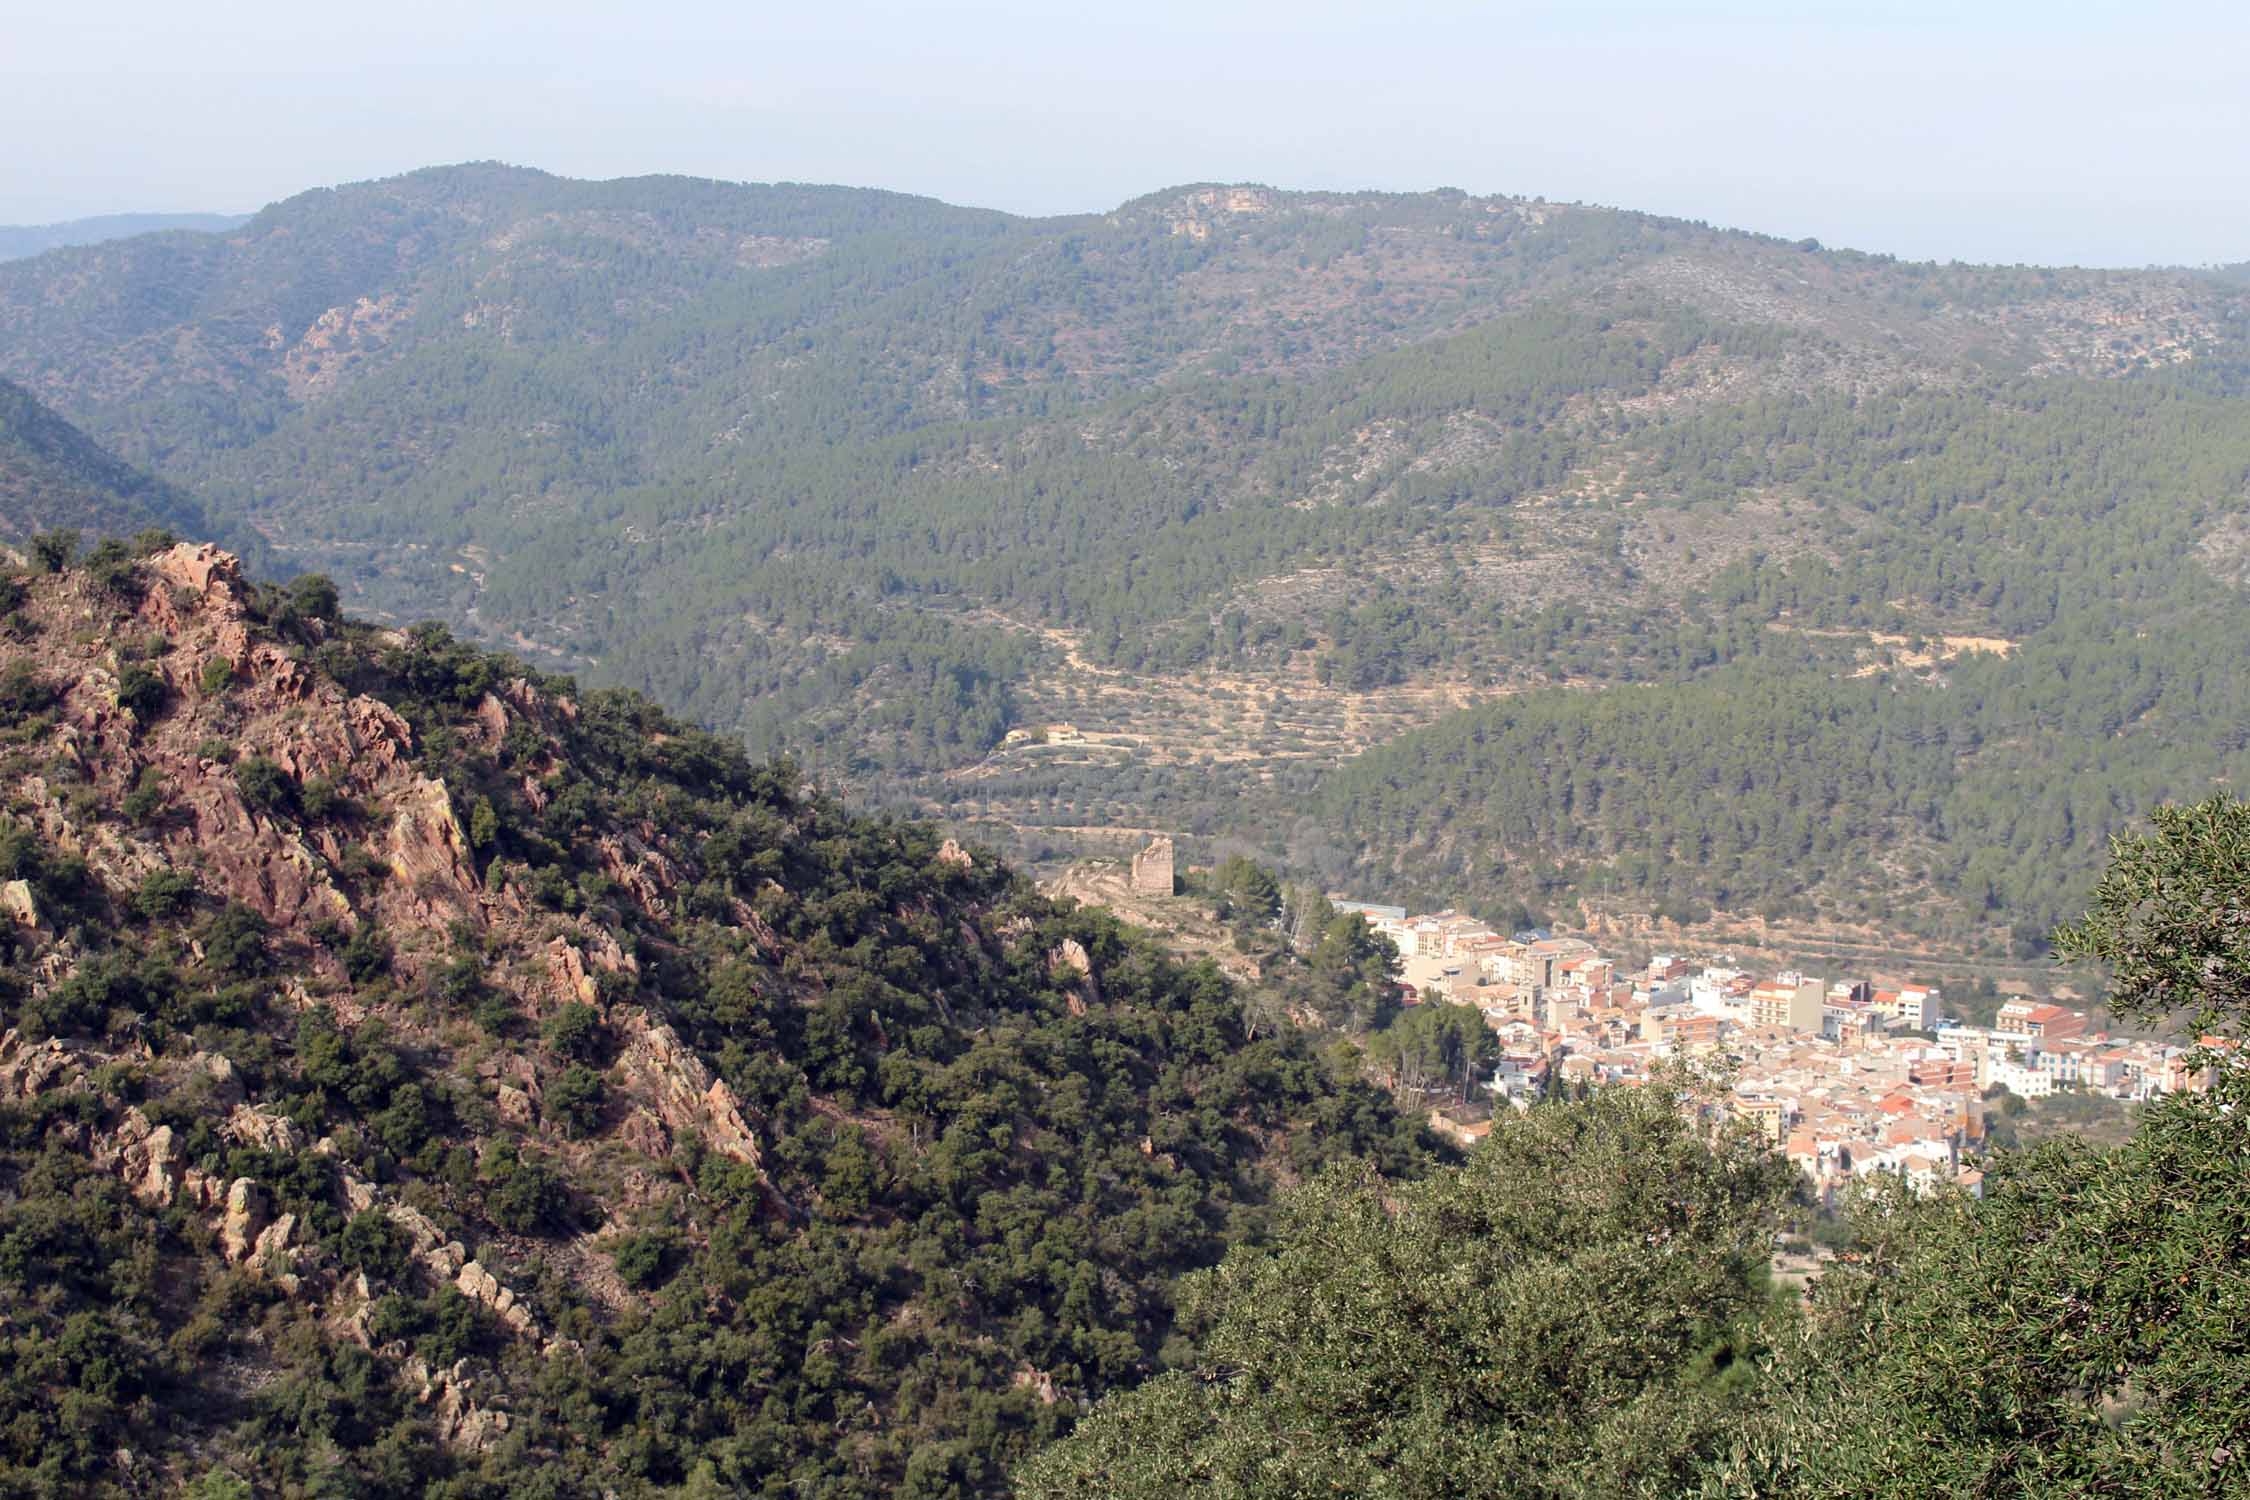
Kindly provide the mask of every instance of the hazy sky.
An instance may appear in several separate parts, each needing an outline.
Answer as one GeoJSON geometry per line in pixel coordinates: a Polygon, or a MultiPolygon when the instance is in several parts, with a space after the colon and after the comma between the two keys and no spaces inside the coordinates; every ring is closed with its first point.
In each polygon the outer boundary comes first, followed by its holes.
{"type": "Polygon", "coordinates": [[[2075,4],[2070,0],[1747,0],[1733,4],[1584,4],[1072,3],[885,4],[854,0],[585,4],[572,0],[365,4],[290,0],[122,0],[76,5],[0,0],[0,222],[33,223],[113,211],[249,209],[307,187],[491,157],[582,177],[662,172],[875,185],[1034,214],[1092,210],[1180,181],[1251,180],[1292,187],[1463,188],[1616,204],[1916,257],[2134,265],[2250,260],[2250,4],[2075,4]]]}

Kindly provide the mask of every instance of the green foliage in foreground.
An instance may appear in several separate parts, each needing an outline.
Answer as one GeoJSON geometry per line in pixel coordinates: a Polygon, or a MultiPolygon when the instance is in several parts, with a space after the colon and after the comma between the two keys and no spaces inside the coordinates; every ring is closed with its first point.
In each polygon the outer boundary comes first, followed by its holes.
{"type": "MultiPolygon", "coordinates": [[[[1210,1323],[1199,1364],[1112,1399],[1022,1473],[1020,1492],[1037,1500],[1103,1496],[1665,1496],[1878,1497],[2211,1496],[2250,1492],[2250,1072],[2214,1047],[2212,1090],[2150,1107],[2129,1143],[2105,1150],[2066,1137],[1996,1162],[1983,1200],[1876,1189],[1857,1205],[1858,1252],[1824,1273],[1803,1309],[1758,1306],[1767,1217],[1784,1192],[1763,1154],[1686,1124],[1663,1090],[1609,1091],[1503,1123],[1464,1170],[1391,1192],[1332,1173],[1296,1197],[1270,1251],[1245,1249],[1190,1285],[1187,1307],[1210,1323]],[[1755,1353],[1716,1380],[1709,1346],[1755,1353]]],[[[2237,1039],[2250,1030],[2250,805],[2223,798],[2161,814],[2154,834],[2122,841],[2090,915],[2057,935],[2065,951],[2113,965],[2118,1012],[2143,1021],[2188,1007],[2209,1034],[2237,1039]]]]}
{"type": "Polygon", "coordinates": [[[1466,1169],[1399,1190],[1348,1169],[1329,1172],[1296,1195],[1274,1251],[1232,1256],[1218,1271],[1189,1283],[1186,1311],[1210,1322],[1197,1369],[1172,1372],[1105,1406],[1027,1473],[1019,1488],[1030,1497],[1559,1494],[1669,1493],[1725,1440],[1736,1399],[1703,1356],[1764,1299],[1765,1221],[1789,1190],[1789,1169],[1745,1136],[1731,1133],[1714,1148],[1668,1088],[1606,1091],[1581,1104],[1541,1109],[1503,1121],[1466,1169]]]}

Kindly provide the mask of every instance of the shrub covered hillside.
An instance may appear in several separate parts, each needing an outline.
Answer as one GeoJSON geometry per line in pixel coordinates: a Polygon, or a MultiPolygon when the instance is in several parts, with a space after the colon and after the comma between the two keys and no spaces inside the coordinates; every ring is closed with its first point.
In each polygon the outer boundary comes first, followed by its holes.
{"type": "Polygon", "coordinates": [[[424,627],[400,633],[343,622],[321,579],[266,589],[212,547],[105,544],[82,557],[48,537],[0,586],[0,1315],[0,1490],[10,1494],[553,1495],[994,1493],[1006,1464],[1069,1426],[1087,1400],[1193,1356],[1172,1320],[1172,1281],[1257,1233],[1269,1188],[1347,1154],[1413,1176],[1433,1148],[1368,1091],[1335,1085],[1293,1035],[1247,1040],[1234,994],[1212,968],[1182,969],[1105,917],[1048,903],[1005,869],[917,824],[867,819],[624,693],[583,694],[424,627]]]}

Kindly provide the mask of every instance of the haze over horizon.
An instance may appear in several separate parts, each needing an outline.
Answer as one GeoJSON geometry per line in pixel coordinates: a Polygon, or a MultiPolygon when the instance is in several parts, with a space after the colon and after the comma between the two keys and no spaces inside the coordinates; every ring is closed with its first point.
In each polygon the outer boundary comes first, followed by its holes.
{"type": "Polygon", "coordinates": [[[381,12],[317,11],[252,0],[225,21],[136,2],[107,11],[26,15],[0,71],[0,128],[46,148],[0,174],[0,223],[37,224],[113,212],[244,211],[307,189],[465,160],[503,159],[578,178],[662,173],[875,186],[1027,214],[1090,212],[1184,181],[1241,180],[1302,189],[1462,190],[1596,202],[1919,259],[2134,266],[2250,260],[2250,160],[2232,146],[2250,126],[2250,17],[2209,3],[2055,10],[2007,0],[1966,19],[1929,4],[1869,17],[1841,4],[1608,5],[1404,6],[1374,17],[1348,5],[1156,6],[1128,17],[1070,16],[1009,0],[929,16],[914,7],[857,0],[812,15],[691,3],[664,7],[622,39],[607,8],[504,1],[469,14],[416,0],[381,12]]]}

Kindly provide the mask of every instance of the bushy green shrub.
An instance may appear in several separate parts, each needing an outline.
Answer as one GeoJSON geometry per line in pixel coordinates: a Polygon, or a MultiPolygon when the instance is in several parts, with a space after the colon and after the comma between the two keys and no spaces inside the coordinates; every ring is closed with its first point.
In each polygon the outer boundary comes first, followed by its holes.
{"type": "Polygon", "coordinates": [[[610,1040],[608,1030],[594,1006],[574,1000],[561,1007],[543,1028],[542,1037],[547,1047],[559,1056],[572,1061],[591,1062],[606,1056],[610,1040]]]}
{"type": "Polygon", "coordinates": [[[236,901],[230,901],[206,923],[200,937],[207,961],[218,973],[241,976],[264,973],[268,963],[266,944],[270,924],[256,910],[236,901]]]}
{"type": "Polygon", "coordinates": [[[167,867],[154,870],[144,877],[133,899],[135,910],[144,918],[154,921],[167,919],[178,915],[190,906],[197,889],[193,877],[184,872],[167,867]]]}
{"type": "Polygon", "coordinates": [[[88,578],[97,590],[122,600],[137,600],[142,590],[142,583],[137,564],[138,559],[127,543],[120,539],[110,538],[100,542],[88,556],[85,564],[88,578]]]}
{"type": "Polygon", "coordinates": [[[393,955],[391,943],[382,928],[371,920],[367,920],[344,942],[338,954],[348,976],[356,983],[367,983],[389,971],[393,955]]]}
{"type": "Polygon", "coordinates": [[[500,1146],[489,1152],[480,1177],[485,1211],[495,1224],[509,1232],[527,1235],[545,1232],[566,1217],[568,1196],[552,1170],[540,1158],[522,1155],[514,1146],[500,1146]]]}
{"type": "Polygon", "coordinates": [[[57,699],[56,690],[38,672],[30,662],[19,660],[0,670],[0,728],[10,728],[52,707],[57,699]]]}
{"type": "Polygon", "coordinates": [[[408,1266],[409,1245],[405,1234],[389,1216],[378,1209],[369,1209],[353,1215],[345,1225],[336,1245],[337,1257],[346,1267],[364,1272],[372,1278],[394,1279],[404,1274],[408,1266]]]}
{"type": "Polygon", "coordinates": [[[600,1073],[582,1064],[573,1064],[546,1085],[543,1098],[546,1111],[571,1138],[584,1138],[600,1130],[607,1095],[606,1084],[600,1073]]]}
{"type": "Polygon", "coordinates": [[[287,813],[295,808],[295,784],[276,762],[262,755],[253,755],[236,765],[235,782],[245,801],[253,808],[273,814],[287,813]]]}
{"type": "Polygon", "coordinates": [[[167,787],[163,776],[153,765],[142,769],[133,787],[121,801],[120,808],[124,815],[135,824],[147,824],[165,803],[167,787]]]}
{"type": "Polygon", "coordinates": [[[610,1254],[618,1274],[628,1287],[638,1290],[648,1290],[662,1284],[675,1270],[679,1251],[679,1237],[672,1231],[659,1229],[621,1236],[611,1244],[610,1254]]]}
{"type": "Polygon", "coordinates": [[[77,552],[81,535],[78,530],[65,528],[53,530],[34,536],[30,544],[30,557],[35,571],[51,574],[61,573],[70,566],[77,552]]]}
{"type": "Polygon", "coordinates": [[[169,690],[161,675],[137,663],[126,664],[119,676],[117,702],[135,714],[136,718],[145,722],[160,714],[169,698],[169,690]]]}
{"type": "Polygon", "coordinates": [[[356,811],[353,802],[341,792],[332,778],[321,776],[303,782],[298,789],[297,806],[307,819],[347,816],[356,811]]]}

